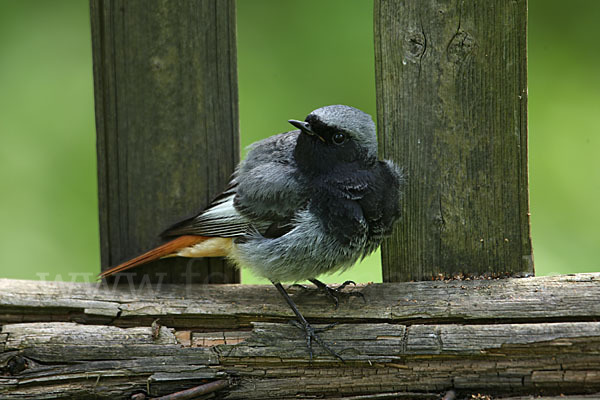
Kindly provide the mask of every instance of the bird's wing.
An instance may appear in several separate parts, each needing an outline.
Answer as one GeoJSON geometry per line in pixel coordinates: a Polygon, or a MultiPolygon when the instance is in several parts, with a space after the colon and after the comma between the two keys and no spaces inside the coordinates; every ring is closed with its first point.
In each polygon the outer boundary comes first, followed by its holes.
{"type": "Polygon", "coordinates": [[[258,232],[269,237],[278,237],[291,230],[291,223],[297,211],[306,205],[308,199],[304,189],[297,176],[297,168],[293,154],[299,132],[289,132],[270,137],[253,144],[246,158],[237,169],[227,190],[217,197],[208,209],[196,216],[183,221],[166,230],[162,236],[191,235],[229,237],[243,236],[251,232],[258,232]]]}
{"type": "Polygon", "coordinates": [[[238,169],[236,194],[234,204],[238,212],[256,225],[260,225],[268,231],[258,230],[264,234],[277,236],[285,231],[299,209],[306,206],[309,199],[306,184],[302,181],[294,156],[294,150],[299,132],[288,132],[267,138],[252,145],[247,156],[238,169]]]}
{"type": "Polygon", "coordinates": [[[235,209],[233,202],[236,192],[235,178],[228,189],[216,198],[206,210],[199,214],[191,218],[182,221],[170,227],[162,233],[163,237],[186,235],[195,235],[211,237],[233,237],[242,236],[248,233],[252,228],[251,223],[235,209]]]}

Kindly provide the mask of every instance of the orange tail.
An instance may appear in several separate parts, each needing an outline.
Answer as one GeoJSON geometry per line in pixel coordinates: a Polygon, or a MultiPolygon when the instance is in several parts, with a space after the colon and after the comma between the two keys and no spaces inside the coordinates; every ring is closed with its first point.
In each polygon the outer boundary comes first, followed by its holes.
{"type": "Polygon", "coordinates": [[[211,238],[200,236],[188,235],[184,235],[157,247],[147,252],[132,259],[122,263],[99,274],[99,278],[104,278],[129,269],[170,255],[174,255],[175,252],[181,249],[192,246],[211,238]]]}

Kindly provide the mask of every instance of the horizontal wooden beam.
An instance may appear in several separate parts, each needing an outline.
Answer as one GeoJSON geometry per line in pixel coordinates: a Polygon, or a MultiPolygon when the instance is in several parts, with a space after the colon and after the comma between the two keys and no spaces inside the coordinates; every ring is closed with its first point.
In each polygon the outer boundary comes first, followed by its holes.
{"type": "Polygon", "coordinates": [[[509,396],[530,394],[591,393],[600,391],[600,321],[600,273],[567,276],[496,280],[444,281],[366,285],[354,288],[364,293],[366,301],[350,296],[336,311],[328,298],[295,288],[290,290],[305,316],[316,324],[338,322],[320,336],[346,359],[342,364],[315,345],[315,359],[310,363],[302,334],[287,322],[292,315],[274,288],[267,286],[233,285],[148,286],[120,285],[116,288],[84,283],[0,280],[0,397],[4,399],[85,398],[128,398],[142,391],[144,396],[160,396],[223,379],[230,384],[218,394],[229,399],[299,398],[318,395],[333,398],[436,398],[453,389],[459,398],[475,393],[509,396]]]}
{"type": "MultiPolygon", "coordinates": [[[[452,280],[420,282],[369,284],[347,289],[363,292],[365,299],[364,303],[359,297],[350,297],[341,303],[337,311],[323,295],[293,287],[289,289],[305,316],[310,319],[329,322],[381,322],[411,324],[498,322],[521,322],[594,321],[600,318],[600,274],[578,274],[559,276],[511,279],[471,280],[452,280]]],[[[175,328],[222,328],[226,329],[249,328],[254,321],[273,322],[285,321],[294,315],[272,285],[155,285],[120,282],[124,284],[52,282],[0,279],[0,323],[64,321],[110,324],[124,327],[148,324],[159,317],[165,325],[175,328]]]]}

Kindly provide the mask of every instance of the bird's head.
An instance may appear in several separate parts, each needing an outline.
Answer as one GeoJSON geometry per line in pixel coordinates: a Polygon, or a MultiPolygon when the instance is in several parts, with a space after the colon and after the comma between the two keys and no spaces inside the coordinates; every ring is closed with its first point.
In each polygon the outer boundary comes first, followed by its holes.
{"type": "Polygon", "coordinates": [[[368,162],[374,162],[377,158],[377,142],[375,125],[371,116],[358,109],[344,105],[332,105],[319,108],[313,111],[306,117],[305,121],[289,120],[290,123],[302,132],[299,138],[298,145],[302,147],[299,152],[311,152],[313,157],[318,157],[324,162],[353,162],[357,161],[368,162]]]}

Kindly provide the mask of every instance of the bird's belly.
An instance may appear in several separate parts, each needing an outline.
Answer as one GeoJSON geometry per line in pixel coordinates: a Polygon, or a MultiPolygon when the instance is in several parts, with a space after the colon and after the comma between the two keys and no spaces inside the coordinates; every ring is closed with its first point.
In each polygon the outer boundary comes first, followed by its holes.
{"type": "Polygon", "coordinates": [[[290,241],[283,238],[269,239],[263,237],[246,240],[242,243],[233,243],[229,258],[239,266],[249,268],[255,274],[276,282],[294,282],[314,278],[320,275],[334,272],[341,269],[345,269],[353,265],[362,256],[363,252],[341,246],[336,243],[328,243],[330,238],[324,237],[301,241],[290,241]]]}

